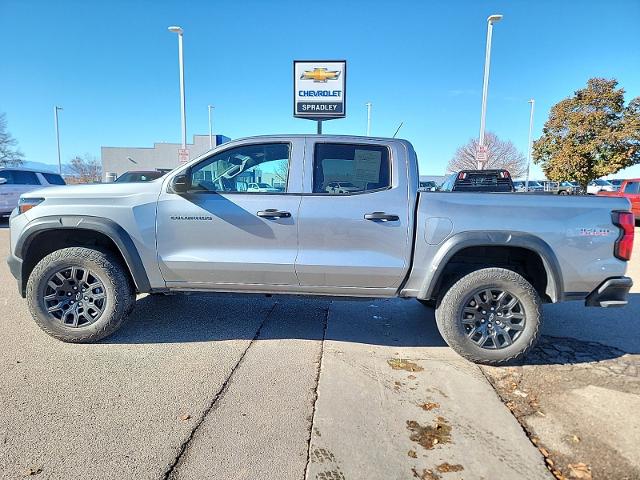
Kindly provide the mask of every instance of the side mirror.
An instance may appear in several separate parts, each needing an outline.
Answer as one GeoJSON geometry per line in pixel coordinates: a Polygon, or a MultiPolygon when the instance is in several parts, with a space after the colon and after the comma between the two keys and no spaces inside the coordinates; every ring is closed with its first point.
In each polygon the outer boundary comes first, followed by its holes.
{"type": "Polygon", "coordinates": [[[0,185],[5,184],[7,183],[7,179],[3,177],[0,177],[0,185]]]}
{"type": "Polygon", "coordinates": [[[185,173],[175,176],[172,180],[170,185],[173,193],[179,194],[183,194],[188,192],[191,186],[190,183],[191,175],[189,169],[185,173]]]}

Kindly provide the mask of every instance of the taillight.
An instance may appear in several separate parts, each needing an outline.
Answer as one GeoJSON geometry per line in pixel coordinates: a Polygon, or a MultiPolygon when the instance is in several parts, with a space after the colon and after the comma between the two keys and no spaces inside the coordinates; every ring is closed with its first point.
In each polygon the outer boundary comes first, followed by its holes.
{"type": "Polygon", "coordinates": [[[620,234],[614,245],[614,255],[618,258],[625,261],[629,261],[631,257],[633,248],[635,223],[635,218],[633,213],[626,211],[613,211],[612,216],[613,224],[617,226],[620,230],[620,234]]]}

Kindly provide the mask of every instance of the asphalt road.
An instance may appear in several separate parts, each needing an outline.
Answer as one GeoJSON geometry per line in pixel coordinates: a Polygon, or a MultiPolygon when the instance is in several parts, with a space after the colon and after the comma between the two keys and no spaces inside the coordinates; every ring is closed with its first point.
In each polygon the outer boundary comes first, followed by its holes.
{"type": "MultiPolygon", "coordinates": [[[[504,478],[549,478],[544,461],[478,367],[461,359],[444,344],[436,329],[432,310],[409,300],[337,301],[316,298],[225,295],[201,295],[140,298],[127,324],[112,337],[93,345],[69,345],[42,334],[30,317],[3,258],[8,249],[8,229],[0,228],[0,419],[0,478],[134,478],[138,479],[185,478],[372,479],[417,478],[449,469],[445,479],[504,478]]],[[[584,319],[586,308],[567,306],[566,314],[584,319]]],[[[552,316],[564,316],[565,310],[556,310],[552,316]]]]}

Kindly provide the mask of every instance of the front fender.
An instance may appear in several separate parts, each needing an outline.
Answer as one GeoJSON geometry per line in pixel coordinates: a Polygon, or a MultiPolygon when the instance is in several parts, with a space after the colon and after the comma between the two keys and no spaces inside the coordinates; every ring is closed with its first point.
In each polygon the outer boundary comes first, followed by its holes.
{"type": "MultiPolygon", "coordinates": [[[[95,231],[105,235],[115,243],[131,274],[138,292],[149,292],[151,289],[148,277],[139,253],[132,239],[125,229],[112,220],[102,217],[70,215],[56,215],[36,218],[25,226],[17,240],[14,252],[15,256],[23,260],[32,242],[40,233],[51,230],[70,229],[95,231]]],[[[22,284],[26,283],[27,276],[22,272],[22,284]]],[[[26,262],[22,261],[23,270],[26,262]]],[[[21,285],[22,291],[25,285],[21,285]]]]}

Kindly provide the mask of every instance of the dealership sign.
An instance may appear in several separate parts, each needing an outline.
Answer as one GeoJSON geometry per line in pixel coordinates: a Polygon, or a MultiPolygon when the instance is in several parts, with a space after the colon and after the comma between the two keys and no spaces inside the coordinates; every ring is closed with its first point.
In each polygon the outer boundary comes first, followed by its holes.
{"type": "Polygon", "coordinates": [[[346,117],[346,61],[294,61],[294,117],[318,120],[325,120],[346,117]]]}

